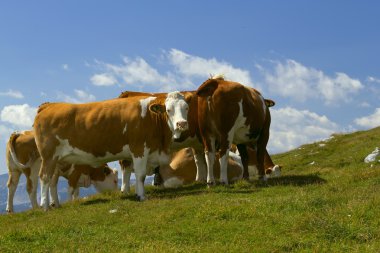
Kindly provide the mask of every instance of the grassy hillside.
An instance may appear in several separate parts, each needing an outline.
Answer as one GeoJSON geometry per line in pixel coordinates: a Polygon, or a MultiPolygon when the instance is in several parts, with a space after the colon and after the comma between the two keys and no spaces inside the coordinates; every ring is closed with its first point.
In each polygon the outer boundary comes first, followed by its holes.
{"type": "Polygon", "coordinates": [[[295,150],[273,157],[276,163],[283,165],[283,177],[269,180],[267,187],[254,183],[241,182],[228,187],[219,186],[209,189],[202,185],[195,184],[175,190],[148,188],[147,193],[149,200],[141,203],[134,201],[132,195],[125,197],[118,193],[97,195],[88,199],[66,204],[61,208],[46,213],[40,210],[0,216],[0,252],[14,251],[97,252],[289,252],[380,252],[380,162],[371,166],[362,162],[364,157],[380,144],[380,128],[369,131],[352,133],[348,135],[335,135],[330,141],[305,145],[295,150]]]}

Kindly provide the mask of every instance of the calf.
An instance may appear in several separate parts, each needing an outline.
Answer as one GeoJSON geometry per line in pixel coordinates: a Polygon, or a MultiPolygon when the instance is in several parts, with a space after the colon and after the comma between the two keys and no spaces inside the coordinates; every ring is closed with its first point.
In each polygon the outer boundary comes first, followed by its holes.
{"type": "MultiPolygon", "coordinates": [[[[38,174],[41,164],[41,160],[35,141],[33,131],[25,131],[21,132],[16,132],[11,135],[7,144],[6,151],[6,159],[9,177],[7,187],[8,185],[8,195],[6,211],[9,212],[13,212],[13,203],[14,195],[16,191],[21,173],[26,176],[27,187],[26,188],[33,208],[38,207],[37,199],[36,192],[37,194],[38,174]]],[[[69,165],[61,164],[57,169],[55,176],[55,183],[52,184],[50,190],[52,195],[57,195],[57,188],[56,186],[59,176],[64,176],[69,182],[68,193],[69,199],[76,198],[79,193],[79,187],[89,187],[92,183],[99,193],[108,190],[116,190],[118,177],[117,174],[117,170],[113,170],[105,165],[98,168],[92,168],[88,166],[69,165]]]]}
{"type": "MultiPolygon", "coordinates": [[[[65,162],[75,164],[86,164],[96,167],[108,162],[123,159],[132,160],[136,178],[136,187],[137,199],[144,200],[144,181],[148,168],[155,167],[169,162],[169,151],[171,140],[180,138],[182,132],[188,129],[187,115],[188,104],[191,99],[191,94],[182,94],[178,92],[173,92],[164,97],[143,97],[139,96],[121,99],[115,99],[83,104],[51,103],[41,105],[35,118],[34,125],[36,143],[42,159],[40,174],[42,187],[41,201],[46,210],[48,206],[47,190],[57,162],[65,162]]],[[[59,200],[54,199],[55,203],[59,200]]]]}
{"type": "MultiPolygon", "coordinates": [[[[220,77],[207,79],[197,90],[198,100],[198,120],[201,137],[205,148],[205,155],[207,166],[207,184],[215,184],[214,176],[212,168],[214,163],[216,148],[219,148],[219,160],[221,169],[220,180],[221,183],[228,184],[227,171],[228,151],[232,143],[239,144],[244,144],[244,146],[238,146],[240,154],[244,157],[248,157],[241,147],[250,146],[257,151],[257,165],[259,173],[259,177],[265,180],[264,159],[267,143],[269,138],[270,116],[269,109],[260,93],[254,89],[247,87],[235,82],[227,81],[220,77]]],[[[245,169],[245,178],[248,178],[247,160],[243,162],[245,169]]]]}

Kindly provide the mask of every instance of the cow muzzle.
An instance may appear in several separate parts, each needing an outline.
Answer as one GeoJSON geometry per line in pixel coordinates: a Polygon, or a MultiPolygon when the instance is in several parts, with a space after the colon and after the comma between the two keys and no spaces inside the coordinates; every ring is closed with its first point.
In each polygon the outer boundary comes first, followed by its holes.
{"type": "Polygon", "coordinates": [[[176,124],[177,129],[181,131],[184,131],[188,129],[188,122],[186,121],[178,121],[176,124]]]}

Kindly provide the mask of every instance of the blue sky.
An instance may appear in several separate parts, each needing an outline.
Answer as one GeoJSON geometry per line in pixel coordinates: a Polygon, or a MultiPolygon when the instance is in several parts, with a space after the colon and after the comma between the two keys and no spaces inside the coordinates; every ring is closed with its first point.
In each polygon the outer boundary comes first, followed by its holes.
{"type": "MultiPolygon", "coordinates": [[[[86,102],[117,97],[122,90],[163,91],[196,89],[209,75],[222,73],[229,79],[258,88],[266,97],[274,99],[277,103],[271,110],[272,116],[271,137],[269,147],[271,153],[283,152],[300,145],[329,137],[333,133],[367,129],[380,125],[380,32],[378,28],[380,3],[376,1],[235,1],[202,1],[0,1],[0,144],[0,153],[4,154],[6,142],[11,132],[17,130],[30,129],[37,106],[46,101],[86,102]]],[[[5,156],[0,154],[0,174],[6,173],[5,156]]]]}

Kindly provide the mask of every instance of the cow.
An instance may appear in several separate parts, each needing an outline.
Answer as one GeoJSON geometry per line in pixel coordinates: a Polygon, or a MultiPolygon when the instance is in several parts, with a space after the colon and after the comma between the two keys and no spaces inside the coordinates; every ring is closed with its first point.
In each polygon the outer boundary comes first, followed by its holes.
{"type": "Polygon", "coordinates": [[[246,150],[246,145],[255,149],[257,153],[257,165],[260,179],[266,180],[264,165],[264,158],[269,137],[269,130],[271,118],[269,109],[260,93],[256,90],[236,82],[226,80],[221,76],[209,79],[199,86],[196,93],[198,97],[198,122],[202,141],[204,146],[205,156],[207,167],[207,183],[211,185],[215,184],[214,174],[212,170],[215,158],[216,149],[218,148],[220,157],[219,160],[221,170],[219,183],[228,184],[227,171],[228,151],[232,143],[237,144],[239,151],[242,156],[242,160],[244,167],[245,178],[248,178],[248,156],[246,150]]]}
{"type": "MultiPolygon", "coordinates": [[[[144,180],[148,169],[160,165],[169,163],[169,152],[171,140],[180,138],[182,132],[188,129],[187,114],[192,95],[176,92],[169,93],[164,97],[151,96],[147,97],[138,96],[121,99],[114,99],[82,104],[58,103],[46,103],[41,105],[38,110],[34,122],[35,137],[38,149],[42,159],[40,174],[42,189],[41,202],[46,210],[48,206],[47,190],[54,172],[54,168],[57,162],[65,162],[75,164],[86,164],[96,167],[108,162],[123,159],[132,160],[136,177],[136,198],[141,201],[145,199],[144,188],[144,180]]],[[[55,203],[59,200],[54,199],[55,203]]]]}
{"type": "MultiPolygon", "coordinates": [[[[175,151],[188,147],[192,147],[194,150],[194,159],[196,166],[196,181],[206,182],[207,173],[206,164],[204,153],[204,148],[201,139],[198,121],[198,96],[196,95],[196,91],[186,91],[186,93],[191,93],[193,97],[189,105],[188,118],[188,130],[182,133],[181,138],[175,140],[172,144],[172,150],[175,151]]],[[[122,182],[121,191],[128,194],[130,190],[130,178],[132,171],[130,161],[119,161],[122,173],[122,182]]],[[[166,96],[166,93],[153,93],[129,91],[125,91],[120,94],[119,98],[125,98],[137,96],[157,96],[155,97],[166,96]]],[[[243,160],[255,167],[257,163],[256,158],[256,154],[252,148],[248,148],[250,155],[249,159],[244,157],[248,157],[248,153],[243,153],[243,160]]],[[[276,173],[272,174],[278,176],[280,175],[279,165],[274,165],[267,151],[266,152],[265,159],[270,161],[271,165],[276,173]]],[[[267,107],[271,107],[275,105],[274,101],[270,99],[263,99],[267,107]]],[[[267,172],[269,175],[271,171],[270,167],[267,167],[267,172]]],[[[158,171],[157,169],[155,176],[159,178],[158,171]]],[[[239,145],[240,151],[246,151],[240,147],[243,145],[239,145]]],[[[244,172],[249,170],[247,165],[246,165],[244,172]]]]}
{"type": "MultiPolygon", "coordinates": [[[[184,148],[173,155],[170,165],[161,167],[159,168],[158,175],[155,175],[155,180],[154,185],[162,186],[165,188],[175,188],[187,184],[193,183],[196,178],[196,165],[194,159],[194,151],[190,148],[184,148]]],[[[227,168],[227,174],[229,182],[234,182],[243,178],[243,165],[239,154],[235,145],[234,144],[229,152],[229,158],[227,168]]],[[[279,165],[275,165],[267,152],[266,152],[264,161],[265,173],[268,177],[278,177],[281,173],[281,169],[279,165]]],[[[254,179],[257,174],[257,162],[256,151],[248,146],[248,158],[249,156],[248,166],[250,179],[254,179]]],[[[220,174],[220,166],[218,162],[218,155],[217,153],[214,165],[214,173],[217,178],[220,174]]]]}
{"type": "MultiPolygon", "coordinates": [[[[38,208],[37,196],[38,174],[41,163],[41,159],[35,141],[33,131],[13,132],[8,141],[6,149],[6,159],[8,170],[9,179],[7,184],[8,188],[8,194],[6,212],[13,213],[13,203],[14,195],[16,191],[21,173],[26,176],[27,187],[26,188],[31,202],[32,208],[38,208]]],[[[89,187],[92,183],[98,192],[110,190],[116,190],[118,186],[118,175],[117,170],[113,170],[105,165],[98,168],[92,168],[87,165],[83,166],[68,164],[62,164],[62,166],[58,166],[55,175],[55,181],[51,186],[50,191],[52,195],[57,195],[57,188],[56,186],[59,176],[64,176],[68,181],[68,195],[69,199],[77,198],[79,192],[79,187],[89,187]]]]}

